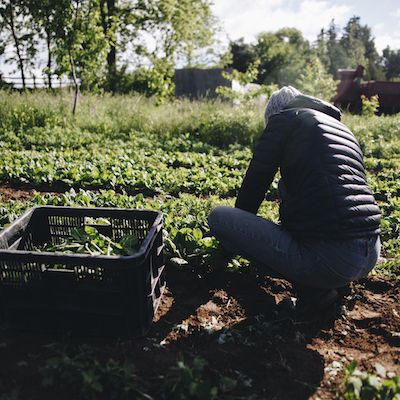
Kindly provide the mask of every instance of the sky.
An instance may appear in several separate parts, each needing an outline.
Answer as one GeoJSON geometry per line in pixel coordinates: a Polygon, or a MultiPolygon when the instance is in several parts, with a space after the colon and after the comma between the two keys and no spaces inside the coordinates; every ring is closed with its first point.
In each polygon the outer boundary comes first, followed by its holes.
{"type": "Polygon", "coordinates": [[[361,17],[361,24],[366,24],[371,27],[377,48],[379,52],[388,45],[393,49],[400,49],[400,0],[257,0],[214,0],[212,8],[214,13],[220,21],[221,26],[225,32],[221,36],[222,40],[235,40],[243,37],[247,43],[254,41],[258,33],[265,31],[275,31],[283,27],[294,27],[300,30],[309,41],[315,41],[320,29],[328,27],[332,18],[341,29],[353,15],[361,17]]]}
{"type": "MultiPolygon", "coordinates": [[[[314,42],[321,28],[327,28],[332,18],[341,29],[353,15],[360,16],[362,24],[366,24],[371,27],[377,49],[379,53],[388,45],[393,49],[400,49],[400,0],[213,0],[212,11],[219,21],[220,31],[219,38],[226,47],[230,40],[235,40],[243,37],[247,43],[256,40],[257,34],[264,31],[275,31],[283,27],[294,27],[299,29],[310,42],[314,42]]],[[[8,75],[19,76],[18,72],[12,75],[12,66],[4,64],[4,59],[0,58],[0,71],[8,75]]]]}

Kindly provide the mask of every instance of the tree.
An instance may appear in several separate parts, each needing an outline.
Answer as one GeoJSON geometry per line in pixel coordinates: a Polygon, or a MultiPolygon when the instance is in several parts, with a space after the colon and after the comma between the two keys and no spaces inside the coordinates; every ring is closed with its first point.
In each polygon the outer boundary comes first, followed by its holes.
{"type": "Polygon", "coordinates": [[[16,62],[21,75],[23,89],[26,89],[26,71],[34,65],[34,58],[37,52],[37,39],[34,32],[32,16],[30,14],[26,2],[22,0],[0,0],[0,31],[4,32],[4,44],[11,43],[14,49],[14,53],[5,61],[9,63],[16,62]]]}
{"type": "Polygon", "coordinates": [[[305,40],[300,31],[294,28],[283,28],[274,33],[269,32],[260,34],[255,45],[256,54],[261,63],[258,83],[276,83],[281,86],[294,83],[304,67],[307,60],[311,54],[309,42],[305,40]]]}
{"type": "Polygon", "coordinates": [[[257,54],[254,46],[250,44],[245,43],[243,38],[236,41],[231,41],[229,45],[229,51],[231,54],[231,61],[227,65],[227,67],[230,67],[240,72],[244,73],[256,62],[257,58],[257,54]]]}
{"type": "Polygon", "coordinates": [[[139,30],[143,30],[155,40],[155,48],[152,54],[173,61],[180,57],[185,59],[187,63],[190,67],[195,49],[204,47],[210,43],[213,35],[213,29],[214,19],[211,12],[210,0],[146,0],[148,1],[140,0],[137,8],[138,12],[138,16],[136,20],[139,25],[139,30]]]}
{"type": "Polygon", "coordinates": [[[330,60],[328,47],[326,37],[326,32],[324,28],[322,28],[317,36],[317,39],[314,45],[314,50],[315,54],[318,58],[325,68],[327,71],[329,68],[330,64],[330,60]]]}
{"type": "Polygon", "coordinates": [[[109,75],[115,74],[116,64],[116,28],[115,30],[117,14],[116,13],[116,0],[100,0],[99,7],[100,7],[101,23],[103,30],[104,35],[107,39],[109,43],[109,50],[107,56],[107,63],[108,67],[109,75]]]}
{"type": "Polygon", "coordinates": [[[129,0],[99,0],[99,8],[101,20],[101,24],[104,36],[108,44],[108,51],[106,60],[107,64],[107,77],[105,89],[114,92],[118,85],[117,56],[118,52],[125,52],[127,43],[132,42],[136,37],[136,33],[138,28],[136,14],[138,3],[137,1],[133,2],[129,0]]]}
{"type": "Polygon", "coordinates": [[[58,11],[56,23],[56,48],[55,50],[57,63],[56,72],[59,76],[65,74],[71,78],[74,84],[74,91],[73,114],[75,114],[80,87],[81,83],[86,89],[94,89],[99,86],[104,76],[104,62],[108,49],[108,44],[103,32],[100,21],[100,15],[97,0],[70,0],[65,8],[58,11]]]}
{"type": "Polygon", "coordinates": [[[352,17],[344,28],[342,37],[341,37],[339,42],[342,47],[346,52],[347,57],[349,65],[347,66],[355,68],[359,64],[367,66],[368,61],[366,57],[366,50],[362,35],[363,35],[362,29],[359,23],[359,17],[352,17]]]}
{"type": "Polygon", "coordinates": [[[53,49],[56,36],[57,22],[57,17],[58,13],[63,12],[63,9],[69,6],[69,0],[42,0],[38,2],[35,0],[26,0],[27,6],[35,24],[40,37],[44,39],[46,43],[47,57],[47,65],[44,71],[47,76],[49,88],[52,88],[52,83],[53,61],[53,49]]]}
{"type": "Polygon", "coordinates": [[[379,62],[379,58],[371,32],[371,28],[367,25],[361,25],[359,16],[353,16],[344,28],[344,32],[340,40],[340,43],[347,53],[351,67],[356,67],[360,64],[366,67],[365,75],[366,79],[379,79],[383,77],[383,73],[378,63],[379,62]]]}
{"type": "Polygon", "coordinates": [[[394,51],[396,50],[391,50],[388,45],[383,51],[381,59],[381,63],[386,79],[391,80],[400,79],[400,50],[394,51]]]}
{"type": "Polygon", "coordinates": [[[332,20],[327,30],[322,30],[318,36],[316,46],[316,54],[323,64],[325,68],[333,77],[337,77],[337,70],[340,68],[350,68],[350,63],[348,55],[339,40],[339,29],[332,20]]]}
{"type": "Polygon", "coordinates": [[[215,20],[211,14],[210,0],[139,0],[132,11],[134,15],[133,20],[136,27],[134,33],[137,40],[134,44],[135,52],[153,66],[149,72],[151,88],[154,92],[156,84],[160,84],[158,92],[160,96],[167,96],[173,92],[173,80],[174,68],[178,59],[191,66],[193,61],[194,53],[198,48],[203,48],[211,43],[213,37],[215,20]],[[149,48],[148,41],[141,40],[142,37],[151,38],[154,44],[154,48],[149,48]]]}
{"type": "Polygon", "coordinates": [[[148,71],[150,91],[152,92],[158,81],[161,86],[159,92],[165,94],[173,90],[172,79],[175,65],[178,60],[190,66],[193,62],[195,51],[210,44],[214,33],[214,19],[211,12],[210,0],[99,0],[99,8],[103,33],[108,43],[107,66],[107,77],[106,90],[115,91],[119,85],[118,81],[122,71],[127,69],[123,64],[118,72],[118,53],[122,53],[129,47],[138,61],[138,66],[144,65],[152,69],[148,71]]]}
{"type": "Polygon", "coordinates": [[[379,58],[375,46],[374,39],[371,34],[371,29],[366,25],[361,25],[359,16],[353,16],[348,22],[344,28],[341,36],[339,29],[332,20],[327,31],[322,30],[317,39],[316,48],[317,55],[321,60],[328,71],[335,77],[339,68],[355,68],[361,64],[366,68],[365,75],[366,79],[381,79],[383,76],[382,70],[379,64],[379,58]]]}
{"type": "Polygon", "coordinates": [[[315,57],[308,62],[296,82],[296,87],[305,94],[317,97],[330,102],[337,90],[337,83],[326,70],[319,58],[315,57]]]}

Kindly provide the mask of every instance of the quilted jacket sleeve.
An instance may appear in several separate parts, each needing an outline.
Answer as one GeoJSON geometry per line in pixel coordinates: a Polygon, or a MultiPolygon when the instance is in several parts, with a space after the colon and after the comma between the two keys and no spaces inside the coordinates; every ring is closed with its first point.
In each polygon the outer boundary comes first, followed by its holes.
{"type": "Polygon", "coordinates": [[[279,167],[282,158],[283,148],[286,136],[287,124],[285,116],[281,114],[277,114],[271,118],[266,128],[260,138],[254,150],[253,157],[248,168],[238,194],[235,206],[246,211],[256,214],[268,190],[279,167]]]}

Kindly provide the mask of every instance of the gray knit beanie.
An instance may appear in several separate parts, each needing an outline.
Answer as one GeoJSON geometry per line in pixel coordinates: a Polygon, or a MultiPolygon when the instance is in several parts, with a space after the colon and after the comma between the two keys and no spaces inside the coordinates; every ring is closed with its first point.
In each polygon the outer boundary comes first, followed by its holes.
{"type": "Polygon", "coordinates": [[[277,113],[283,109],[287,104],[297,96],[302,94],[297,89],[291,86],[284,86],[279,90],[274,92],[269,99],[265,111],[265,123],[267,124],[269,119],[272,115],[277,113]]]}

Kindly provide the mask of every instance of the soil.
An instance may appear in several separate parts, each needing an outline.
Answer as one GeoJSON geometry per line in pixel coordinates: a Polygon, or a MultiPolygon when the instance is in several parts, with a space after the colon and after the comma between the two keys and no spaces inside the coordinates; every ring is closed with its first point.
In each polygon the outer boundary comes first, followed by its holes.
{"type": "MultiPolygon", "coordinates": [[[[288,400],[305,399],[320,400],[340,398],[343,390],[344,367],[355,360],[361,370],[373,371],[377,363],[392,373],[400,374],[400,284],[392,278],[373,276],[354,285],[344,298],[340,314],[336,308],[298,321],[290,313],[281,310],[277,303],[292,296],[291,286],[287,281],[245,273],[221,271],[201,272],[169,267],[167,273],[168,284],[150,330],[145,338],[130,340],[91,338],[61,337],[23,332],[15,332],[0,328],[0,399],[30,399],[34,400],[88,398],[78,392],[82,388],[64,384],[62,379],[50,388],[42,386],[43,375],[40,371],[55,356],[54,348],[73,353],[89,344],[92,352],[90,356],[100,360],[113,359],[133,363],[146,391],[154,399],[163,399],[163,385],[169,379],[173,380],[178,360],[183,358],[190,365],[197,356],[207,360],[203,381],[219,387],[219,399],[280,399],[288,400]],[[223,377],[230,377],[237,383],[231,387],[222,386],[223,377]]],[[[3,200],[16,199],[23,200],[33,196],[33,189],[15,189],[4,185],[0,187],[0,196],[3,200]]],[[[98,395],[95,399],[111,398],[98,395]]],[[[178,397],[167,397],[173,400],[178,397]]]]}
{"type": "MultiPolygon", "coordinates": [[[[159,192],[152,190],[143,188],[139,189],[131,189],[124,187],[105,188],[104,185],[84,185],[72,186],[64,182],[57,181],[50,184],[44,183],[35,184],[18,182],[4,183],[0,184],[0,194],[4,194],[6,196],[11,196],[8,198],[14,199],[14,197],[20,193],[23,199],[33,195],[36,192],[57,194],[64,193],[72,188],[77,191],[81,189],[88,190],[111,189],[118,193],[125,193],[129,195],[134,195],[141,194],[146,197],[152,197],[160,194],[159,192]]],[[[178,194],[173,195],[177,196],[178,194]]]]}
{"type": "Polygon", "coordinates": [[[377,362],[389,371],[400,375],[400,307],[399,303],[400,287],[395,281],[380,277],[371,277],[354,285],[344,300],[341,317],[332,312],[299,321],[279,310],[276,303],[291,295],[290,284],[285,281],[245,273],[221,271],[202,275],[192,271],[169,268],[167,278],[169,283],[149,333],[145,338],[127,341],[99,339],[58,338],[4,330],[0,332],[0,374],[4,392],[17,388],[22,399],[67,399],[73,398],[74,389],[67,387],[56,391],[43,388],[40,384],[42,377],[38,371],[53,353],[49,344],[56,342],[60,348],[69,348],[89,342],[98,358],[131,359],[147,386],[147,392],[155,399],[163,398],[159,391],[165,375],[174,370],[180,356],[189,362],[198,356],[208,360],[207,377],[212,384],[221,384],[221,376],[234,377],[238,383],[232,390],[227,389],[226,398],[261,399],[334,399],[343,388],[344,367],[355,359],[360,369],[373,370],[377,362]]]}
{"type": "Polygon", "coordinates": [[[21,188],[17,189],[8,185],[4,184],[0,184],[0,197],[2,201],[15,200],[20,200],[22,201],[30,198],[33,197],[36,191],[32,188],[21,188]]]}

